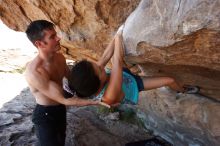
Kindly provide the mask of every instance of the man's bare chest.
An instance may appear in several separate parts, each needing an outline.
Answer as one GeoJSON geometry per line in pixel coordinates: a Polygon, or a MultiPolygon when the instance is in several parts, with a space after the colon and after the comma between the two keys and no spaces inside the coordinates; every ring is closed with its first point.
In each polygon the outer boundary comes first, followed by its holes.
{"type": "Polygon", "coordinates": [[[58,62],[55,62],[48,67],[47,66],[47,71],[49,75],[50,79],[51,80],[57,82],[59,84],[61,83],[63,78],[65,75],[65,68],[64,64],[57,61],[58,62]]]}

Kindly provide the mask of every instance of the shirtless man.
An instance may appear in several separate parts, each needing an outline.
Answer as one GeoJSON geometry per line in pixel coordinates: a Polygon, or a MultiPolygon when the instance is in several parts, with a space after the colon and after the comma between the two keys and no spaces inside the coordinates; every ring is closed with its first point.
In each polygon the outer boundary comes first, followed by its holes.
{"type": "Polygon", "coordinates": [[[36,100],[37,104],[34,110],[32,119],[40,146],[65,146],[66,117],[66,105],[78,106],[95,105],[102,105],[101,101],[97,101],[86,99],[82,99],[75,97],[66,99],[63,95],[62,82],[64,77],[68,78],[69,70],[64,57],[61,53],[57,52],[60,50],[60,39],[57,34],[54,28],[54,24],[45,20],[38,20],[32,22],[28,27],[26,31],[27,36],[30,41],[35,45],[38,50],[38,55],[27,65],[25,73],[25,77],[27,81],[31,91],[34,96],[36,100]]]}

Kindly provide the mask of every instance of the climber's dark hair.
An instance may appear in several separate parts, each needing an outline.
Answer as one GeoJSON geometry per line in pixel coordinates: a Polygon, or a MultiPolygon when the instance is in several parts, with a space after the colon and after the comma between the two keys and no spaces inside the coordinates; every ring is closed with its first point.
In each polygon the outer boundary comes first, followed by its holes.
{"type": "Polygon", "coordinates": [[[96,74],[94,69],[92,63],[86,60],[81,60],[83,61],[78,62],[71,70],[69,82],[69,85],[72,90],[76,91],[76,94],[80,97],[89,97],[96,93],[98,91],[101,82],[99,78],[96,74]]]}
{"type": "Polygon", "coordinates": [[[54,24],[46,20],[38,20],[31,22],[28,26],[26,30],[26,34],[28,38],[35,46],[34,42],[35,44],[35,41],[43,39],[44,35],[43,31],[49,29],[49,30],[54,28],[54,24]]]}

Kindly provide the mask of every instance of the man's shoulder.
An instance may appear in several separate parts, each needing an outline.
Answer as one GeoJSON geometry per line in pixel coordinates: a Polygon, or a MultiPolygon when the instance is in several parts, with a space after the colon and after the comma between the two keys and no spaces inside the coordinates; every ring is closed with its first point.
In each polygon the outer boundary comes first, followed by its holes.
{"type": "Polygon", "coordinates": [[[36,76],[37,73],[38,75],[40,70],[41,71],[43,67],[41,67],[41,65],[39,64],[41,64],[37,58],[36,58],[31,61],[27,63],[26,68],[24,74],[27,79],[27,77],[30,78],[31,77],[32,79],[35,75],[36,76]]]}
{"type": "Polygon", "coordinates": [[[25,70],[27,72],[31,72],[35,70],[36,70],[37,66],[37,62],[36,58],[26,63],[25,70]]]}
{"type": "Polygon", "coordinates": [[[27,81],[28,80],[32,79],[33,81],[33,79],[37,72],[36,73],[36,69],[33,69],[35,68],[31,65],[31,61],[26,67],[24,74],[24,75],[27,81]]]}

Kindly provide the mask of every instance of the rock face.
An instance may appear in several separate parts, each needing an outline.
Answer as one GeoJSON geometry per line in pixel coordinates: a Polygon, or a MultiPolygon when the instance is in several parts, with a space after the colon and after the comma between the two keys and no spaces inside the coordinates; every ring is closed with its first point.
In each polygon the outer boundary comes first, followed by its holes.
{"type": "Polygon", "coordinates": [[[142,1],[139,6],[129,17],[126,21],[126,25],[124,32],[125,42],[128,54],[135,55],[143,58],[142,63],[149,62],[171,65],[187,65],[205,67],[211,69],[220,70],[220,31],[220,16],[219,18],[220,10],[220,1],[216,0],[207,1],[205,0],[196,1],[184,0],[160,1],[148,0],[146,1],[142,1]]]}
{"type": "Polygon", "coordinates": [[[219,112],[215,112],[220,109],[220,102],[214,102],[201,95],[177,95],[164,87],[157,90],[148,91],[140,93],[139,107],[138,105],[139,110],[138,114],[139,116],[145,124],[146,128],[153,130],[155,135],[159,135],[163,138],[170,142],[175,146],[194,146],[192,145],[205,146],[209,145],[218,146],[220,143],[220,116],[219,112]]]}
{"type": "MultiPolygon", "coordinates": [[[[52,21],[57,26],[59,33],[62,37],[63,52],[70,58],[75,59],[89,58],[95,60],[100,56],[109,41],[114,34],[119,25],[125,21],[125,26],[123,34],[126,48],[126,58],[127,62],[138,65],[143,74],[149,76],[159,76],[163,75],[175,77],[180,84],[189,84],[201,86],[201,94],[197,95],[176,95],[176,93],[164,88],[141,93],[139,104],[136,108],[137,113],[142,120],[146,128],[153,130],[156,135],[159,135],[175,145],[181,146],[190,145],[209,145],[218,146],[220,143],[220,117],[219,113],[220,107],[219,105],[220,99],[220,0],[165,0],[161,1],[151,0],[142,0],[139,5],[139,0],[93,0],[81,0],[77,1],[65,0],[66,1],[50,0],[46,1],[40,0],[33,1],[17,0],[0,1],[0,19],[11,28],[17,30],[24,31],[29,22],[36,19],[46,19],[52,21]],[[139,6],[133,11],[137,4],[139,6]]],[[[88,126],[91,131],[97,130],[92,126],[88,126]]],[[[17,114],[12,116],[18,119],[21,115],[17,114]]],[[[86,139],[80,138],[82,142],[86,139]]],[[[104,135],[100,130],[99,134],[104,135]]],[[[85,126],[89,123],[84,122],[85,126]]]]}

